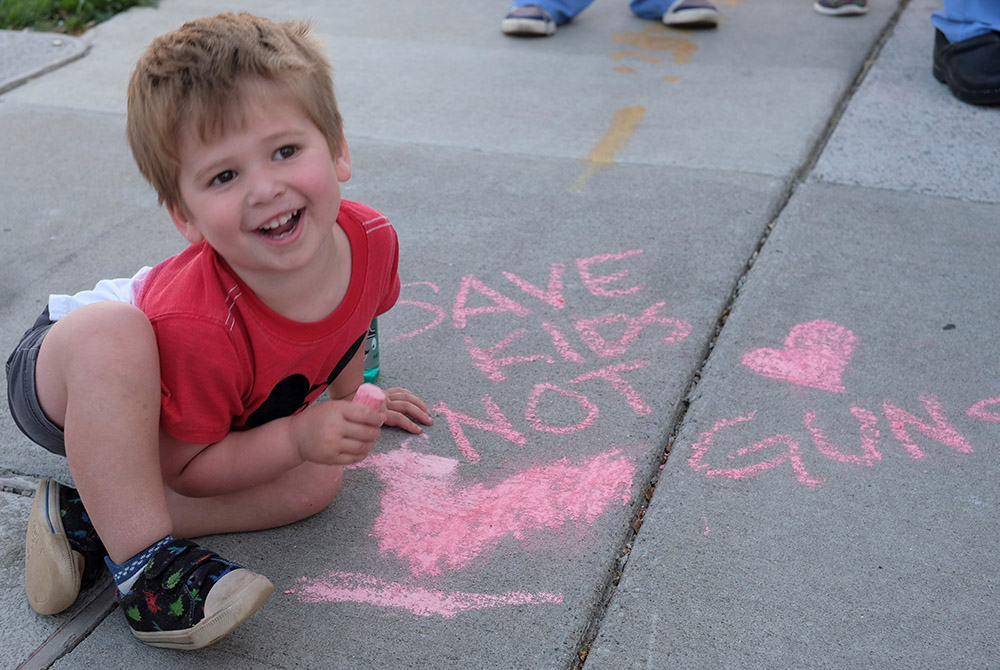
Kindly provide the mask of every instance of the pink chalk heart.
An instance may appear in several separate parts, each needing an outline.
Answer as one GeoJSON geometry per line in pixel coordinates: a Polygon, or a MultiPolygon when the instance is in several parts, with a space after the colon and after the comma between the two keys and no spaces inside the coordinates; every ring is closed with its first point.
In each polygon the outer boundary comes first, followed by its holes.
{"type": "Polygon", "coordinates": [[[838,393],[846,390],[841,384],[842,376],[857,344],[857,339],[850,330],[831,321],[818,320],[797,325],[792,328],[781,349],[762,348],[747,352],[742,359],[742,363],[763,376],[790,382],[794,384],[826,390],[838,393]]]}

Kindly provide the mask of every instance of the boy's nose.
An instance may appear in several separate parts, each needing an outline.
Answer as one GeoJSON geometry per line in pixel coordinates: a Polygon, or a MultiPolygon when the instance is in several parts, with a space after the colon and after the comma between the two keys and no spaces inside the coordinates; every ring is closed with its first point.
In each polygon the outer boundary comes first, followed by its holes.
{"type": "Polygon", "coordinates": [[[251,205],[265,204],[269,203],[284,194],[285,188],[283,181],[270,171],[264,170],[258,173],[253,180],[251,186],[249,193],[249,200],[251,205]]]}

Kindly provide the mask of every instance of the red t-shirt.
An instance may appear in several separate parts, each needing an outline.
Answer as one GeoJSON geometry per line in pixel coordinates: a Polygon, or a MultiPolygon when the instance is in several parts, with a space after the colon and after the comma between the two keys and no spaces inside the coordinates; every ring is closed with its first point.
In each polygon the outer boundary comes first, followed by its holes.
{"type": "Polygon", "coordinates": [[[396,301],[400,290],[397,235],[385,215],[358,203],[343,200],[337,221],[350,240],[353,268],[347,293],[336,310],[320,322],[304,323],[282,317],[260,301],[206,242],[199,243],[153,267],[136,292],[136,304],[150,319],[158,341],[161,369],[161,425],[176,439],[202,445],[217,442],[231,431],[254,427],[278,417],[293,415],[315,400],[336,376],[338,363],[364,338],[372,318],[387,311],[396,301]]]}

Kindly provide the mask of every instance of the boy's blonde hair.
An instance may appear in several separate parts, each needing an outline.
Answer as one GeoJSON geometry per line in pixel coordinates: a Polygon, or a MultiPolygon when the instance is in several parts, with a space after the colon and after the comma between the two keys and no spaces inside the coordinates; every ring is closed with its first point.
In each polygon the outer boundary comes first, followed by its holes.
{"type": "Polygon", "coordinates": [[[331,67],[318,43],[310,36],[308,24],[300,22],[276,23],[248,13],[228,14],[188,22],[180,28],[155,39],[140,58],[132,75],[128,89],[127,138],[140,171],[157,191],[160,204],[183,206],[178,184],[180,138],[187,128],[194,130],[202,140],[216,136],[243,122],[241,85],[255,77],[276,85],[300,104],[303,111],[325,135],[333,158],[338,157],[343,149],[342,121],[336,104],[331,77],[331,67]]]}

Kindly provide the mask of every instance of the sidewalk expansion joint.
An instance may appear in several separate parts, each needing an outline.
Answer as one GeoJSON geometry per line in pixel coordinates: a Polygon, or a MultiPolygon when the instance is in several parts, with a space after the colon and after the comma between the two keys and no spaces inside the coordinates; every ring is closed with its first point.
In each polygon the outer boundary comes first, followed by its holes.
{"type": "Polygon", "coordinates": [[[641,529],[646,511],[652,502],[661,472],[666,465],[676,439],[683,425],[701,379],[701,372],[709,362],[716,343],[724,328],[753,266],[763,250],[778,220],[799,187],[813,170],[851,100],[857,92],[893,31],[910,0],[901,0],[866,56],[851,84],[838,102],[822,133],[779,195],[757,244],[734,283],[726,302],[718,316],[711,337],[702,350],[699,362],[692,371],[670,423],[672,429],[667,439],[662,456],[643,480],[644,499],[638,507],[632,522],[626,529],[615,560],[600,597],[592,610],[592,614],[569,666],[573,670],[585,670],[587,656],[599,633],[611,602],[624,574],[635,540],[641,529]]]}
{"type": "Polygon", "coordinates": [[[99,585],[91,588],[91,593],[80,609],[70,616],[21,663],[17,666],[17,670],[43,670],[49,667],[68,654],[90,634],[108,615],[117,605],[114,582],[108,579],[99,585]]]}

